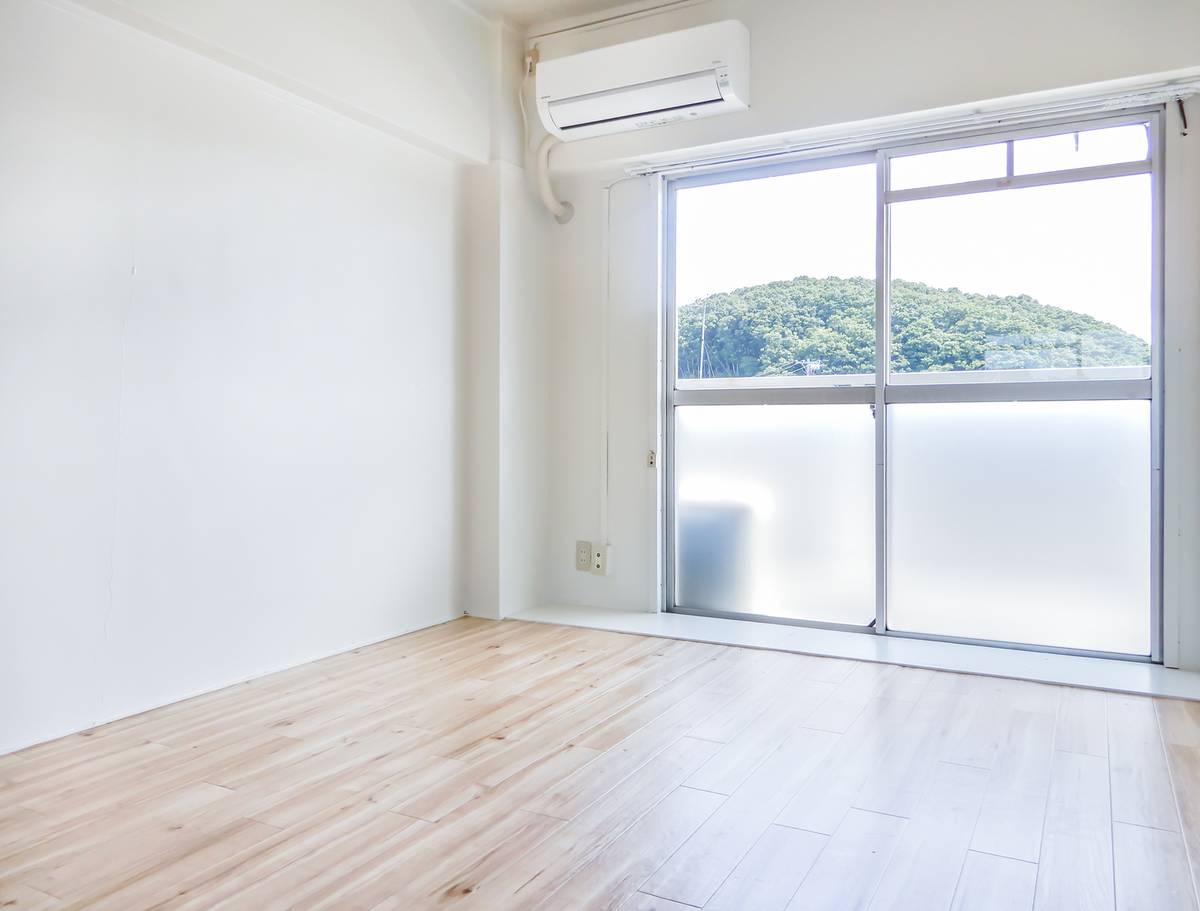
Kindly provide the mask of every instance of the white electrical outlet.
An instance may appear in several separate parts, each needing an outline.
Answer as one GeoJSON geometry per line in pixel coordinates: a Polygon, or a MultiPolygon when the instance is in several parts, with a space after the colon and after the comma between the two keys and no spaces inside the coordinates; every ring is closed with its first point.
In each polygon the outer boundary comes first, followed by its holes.
{"type": "Polygon", "coordinates": [[[577,571],[588,572],[592,571],[592,561],[593,553],[592,542],[581,540],[576,542],[575,555],[575,567],[577,571]]]}
{"type": "Polygon", "coordinates": [[[608,575],[610,562],[610,547],[607,545],[598,545],[593,546],[591,553],[591,563],[590,570],[593,574],[600,575],[608,575]]]}

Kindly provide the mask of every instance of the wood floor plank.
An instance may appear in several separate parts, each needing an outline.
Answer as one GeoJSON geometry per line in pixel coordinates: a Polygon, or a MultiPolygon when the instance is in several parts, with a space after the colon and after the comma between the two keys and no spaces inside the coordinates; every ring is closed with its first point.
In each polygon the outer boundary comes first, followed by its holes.
{"type": "Polygon", "coordinates": [[[199,782],[160,795],[131,807],[114,807],[104,818],[104,825],[69,826],[8,850],[0,859],[0,870],[5,878],[14,878],[37,889],[39,882],[50,882],[62,887],[61,870],[73,863],[85,864],[92,853],[114,845],[130,843],[127,862],[137,862],[147,845],[139,835],[147,830],[168,830],[173,826],[181,827],[192,821],[195,815],[229,792],[203,782],[199,782]]]}
{"type": "Polygon", "coordinates": [[[806,714],[805,727],[840,734],[849,729],[865,710],[883,696],[897,698],[886,690],[887,682],[900,670],[894,666],[864,663],[854,669],[845,681],[837,685],[832,695],[806,714]]]}
{"type": "MultiPolygon", "coordinates": [[[[574,688],[559,697],[551,709],[530,714],[496,730],[491,737],[513,743],[559,736],[565,739],[577,739],[613,717],[639,703],[713,658],[711,648],[696,648],[694,643],[672,643],[645,654],[636,651],[622,663],[606,670],[600,678],[593,676],[599,668],[594,665],[573,679],[574,688]]],[[[470,763],[481,757],[470,750],[460,750],[453,755],[470,763]]]]}
{"type": "Polygon", "coordinates": [[[1200,748],[1200,703],[1173,699],[1155,699],[1156,707],[1165,744],[1200,748]]]}
{"type": "Polygon", "coordinates": [[[22,877],[26,883],[55,896],[66,899],[76,899],[81,889],[90,889],[90,884],[103,879],[127,879],[153,868],[170,858],[196,850],[210,841],[213,835],[205,828],[192,824],[191,817],[200,815],[205,807],[225,798],[229,792],[213,786],[200,785],[181,791],[202,793],[189,794],[179,802],[188,804],[167,815],[151,815],[138,819],[138,824],[124,829],[120,838],[105,838],[94,841],[88,850],[56,855],[53,860],[26,871],[22,877]]]}
{"type": "Polygon", "coordinates": [[[840,738],[834,749],[802,785],[793,798],[775,820],[779,823],[824,834],[832,834],[840,825],[866,782],[883,768],[882,762],[894,738],[904,727],[913,709],[913,702],[897,701],[881,697],[874,700],[840,738]]]}
{"type": "Polygon", "coordinates": [[[381,879],[394,865],[396,856],[404,853],[410,844],[419,842],[429,828],[429,824],[414,822],[414,826],[424,826],[424,828],[394,830],[389,836],[364,846],[351,858],[317,882],[311,883],[304,891],[301,906],[312,911],[328,911],[353,907],[347,897],[381,879]]]}
{"type": "Polygon", "coordinates": [[[998,751],[971,845],[975,851],[1036,863],[1039,859],[1054,750],[1055,717],[1047,713],[1015,710],[1010,713],[1004,742],[998,751]]]}
{"type": "Polygon", "coordinates": [[[712,899],[704,906],[706,911],[740,911],[749,907],[759,911],[784,911],[828,841],[827,836],[773,824],[765,832],[725,881],[712,899]]]}
{"type": "Polygon", "coordinates": [[[5,885],[0,882],[0,907],[8,911],[58,911],[63,908],[63,903],[57,898],[24,885],[19,884],[5,885]]]}
{"type": "Polygon", "coordinates": [[[0,758],[0,908],[96,911],[302,908],[306,911],[527,911],[532,908],[752,911],[854,908],[974,911],[1093,909],[1197,909],[1193,881],[1200,868],[1200,704],[1106,694],[1027,682],[528,623],[466,618],[200,696],[0,758]]]}
{"type": "MultiPolygon", "coordinates": [[[[742,690],[752,685],[757,677],[755,665],[743,656],[725,654],[715,656],[666,685],[655,690],[644,698],[599,723],[578,738],[580,745],[602,750],[607,750],[675,709],[680,702],[703,692],[712,706],[701,716],[693,720],[690,727],[694,727],[730,702],[740,683],[742,690]]],[[[766,665],[760,665],[765,674],[766,665]]]]}
{"type": "Polygon", "coordinates": [[[1106,715],[1107,702],[1105,692],[1068,687],[1062,690],[1056,729],[1056,750],[1100,756],[1107,756],[1108,738],[1106,715]]]}
{"type": "MultiPolygon", "coordinates": [[[[789,679],[787,662],[778,661],[772,664],[744,690],[741,697],[715,713],[692,730],[691,736],[720,743],[728,743],[743,730],[777,706],[781,697],[780,689],[789,679]]],[[[829,690],[833,689],[833,684],[826,684],[829,690]]]]}
{"type": "Polygon", "coordinates": [[[939,752],[939,760],[985,769],[993,769],[1005,740],[1013,710],[1010,694],[984,686],[978,686],[968,695],[952,729],[939,752]]]}
{"type": "Polygon", "coordinates": [[[968,854],[950,911],[1029,911],[1033,908],[1037,874],[1036,864],[972,851],[968,854]]]}
{"type": "Polygon", "coordinates": [[[461,885],[463,875],[472,865],[491,862],[498,858],[509,860],[510,849],[524,850],[563,822],[509,807],[493,812],[484,812],[480,807],[467,807],[437,824],[424,824],[416,839],[374,860],[366,852],[358,857],[367,862],[350,870],[348,879],[333,880],[322,887],[332,893],[320,901],[312,901],[313,906],[342,909],[409,908],[433,907],[440,899],[453,902],[464,895],[461,885]]]}
{"type": "Polygon", "coordinates": [[[12,846],[37,840],[39,834],[49,830],[45,818],[35,810],[22,806],[16,806],[0,813],[0,858],[12,846]]]}
{"type": "Polygon", "coordinates": [[[1174,793],[1176,798],[1186,848],[1194,880],[1200,881],[1200,704],[1175,700],[1156,700],[1156,708],[1174,793]]]}
{"type": "Polygon", "coordinates": [[[1166,747],[1168,763],[1172,778],[1173,789],[1176,796],[1186,847],[1193,872],[1193,878],[1200,881],[1200,748],[1168,743],[1166,747]]]}
{"type": "Polygon", "coordinates": [[[108,875],[91,880],[81,888],[76,887],[76,898],[64,907],[74,911],[125,911],[132,908],[149,908],[176,895],[177,884],[215,867],[267,840],[278,835],[279,829],[251,820],[241,819],[211,833],[205,838],[188,845],[186,849],[157,859],[153,865],[121,875],[108,875]]]}
{"type": "Polygon", "coordinates": [[[1186,851],[1179,833],[1116,822],[1113,827],[1116,901],[1117,911],[1196,911],[1197,899],[1190,877],[1186,851]]]}
{"type": "Polygon", "coordinates": [[[871,775],[865,776],[852,802],[856,808],[908,818],[921,803],[937,772],[941,758],[951,740],[961,729],[972,710],[970,694],[927,692],[915,706],[877,763],[871,775]]]}
{"type": "MultiPolygon", "coordinates": [[[[548,791],[529,807],[533,811],[570,820],[588,805],[690,731],[696,725],[730,701],[732,697],[723,687],[722,674],[717,674],[705,685],[680,700],[677,693],[672,704],[637,727],[626,738],[610,743],[602,756],[548,791]]],[[[585,737],[575,742],[592,748],[603,749],[608,740],[607,732],[600,738],[585,737]]]]}
{"type": "Polygon", "coordinates": [[[616,908],[639,891],[642,884],[716,809],[725,800],[722,796],[680,786],[628,830],[584,865],[559,889],[535,906],[540,911],[590,909],[594,911],[616,908]]]}
{"type": "Polygon", "coordinates": [[[769,756],[654,875],[643,888],[647,893],[703,908],[758,840],[816,766],[828,756],[838,741],[838,734],[800,729],[769,756]]]}
{"type": "Polygon", "coordinates": [[[787,907],[789,911],[860,911],[867,908],[878,884],[902,836],[907,820],[852,808],[846,815],[827,843],[787,907]]]}
{"type": "Polygon", "coordinates": [[[836,684],[844,683],[859,665],[863,663],[846,659],[807,655],[788,655],[787,659],[794,667],[794,674],[797,678],[836,684]]]}
{"type": "Polygon", "coordinates": [[[143,741],[121,750],[89,760],[75,763],[59,771],[43,775],[29,775],[5,788],[0,796],[0,810],[12,809],[24,804],[36,802],[39,812],[50,814],[49,798],[86,791],[109,781],[120,781],[132,766],[145,767],[144,764],[159,757],[176,755],[165,745],[148,741],[143,741]]]}
{"type": "MultiPolygon", "coordinates": [[[[786,696],[767,702],[767,710],[729,740],[715,756],[692,776],[687,785],[700,789],[725,794],[732,794],[778,746],[794,735],[796,727],[828,698],[835,685],[810,681],[800,681],[787,689],[786,696]]],[[[691,736],[703,737],[707,726],[702,725],[689,732],[691,736]]]]}
{"type": "Polygon", "coordinates": [[[1120,822],[1174,831],[1179,830],[1178,815],[1154,705],[1151,699],[1115,694],[1107,694],[1108,746],[1110,765],[1113,820],[1120,822]]]}
{"type": "Polygon", "coordinates": [[[953,900],[988,780],[987,770],[942,761],[937,768],[931,785],[905,828],[903,838],[892,855],[869,906],[872,911],[903,911],[907,909],[948,909],[953,900]]]}
{"type": "Polygon", "coordinates": [[[472,900],[462,903],[463,907],[491,910],[528,907],[560,888],[582,865],[622,834],[673,791],[718,748],[718,744],[685,736],[670,749],[655,757],[638,773],[605,794],[564,826],[553,840],[546,840],[490,879],[476,882],[472,900]]]}
{"type": "Polygon", "coordinates": [[[694,911],[691,906],[683,905],[643,893],[637,893],[621,906],[620,911],[694,911]]]}
{"type": "Polygon", "coordinates": [[[355,799],[315,816],[301,825],[290,827],[256,843],[216,864],[177,881],[172,896],[159,905],[165,911],[200,911],[209,909],[237,907],[240,896],[257,883],[294,864],[303,869],[310,857],[323,848],[354,837],[371,819],[385,812],[364,801],[355,799]]]}
{"type": "MultiPolygon", "coordinates": [[[[408,826],[398,814],[389,813],[370,821],[378,835],[365,826],[331,852],[327,849],[312,855],[309,863],[291,865],[246,893],[252,900],[261,895],[261,904],[280,903],[287,907],[308,908],[327,898],[332,890],[341,893],[333,907],[376,907],[382,909],[404,909],[436,906],[440,897],[450,901],[469,888],[463,872],[473,867],[503,865],[561,825],[561,821],[517,811],[495,820],[486,833],[486,846],[478,859],[468,844],[449,846],[436,857],[420,858],[414,849],[416,842],[406,839],[407,846],[394,849],[401,862],[392,862],[386,876],[369,880],[370,884],[361,889],[344,884],[344,872],[383,839],[403,834],[408,826]]],[[[419,822],[418,837],[432,829],[428,824],[419,822]]]]}
{"type": "Polygon", "coordinates": [[[917,701],[923,696],[929,685],[936,675],[935,671],[919,668],[901,666],[886,680],[886,689],[878,693],[898,700],[917,701]]]}
{"type": "Polygon", "coordinates": [[[1109,797],[1108,764],[1103,756],[1057,750],[1054,755],[1035,899],[1036,911],[1103,911],[1114,908],[1112,827],[1109,797]]]}

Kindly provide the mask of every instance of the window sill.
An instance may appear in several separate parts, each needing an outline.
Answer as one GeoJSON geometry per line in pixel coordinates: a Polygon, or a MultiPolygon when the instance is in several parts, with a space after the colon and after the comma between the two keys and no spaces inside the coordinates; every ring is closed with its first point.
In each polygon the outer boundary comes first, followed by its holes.
{"type": "Polygon", "coordinates": [[[940,670],[1019,679],[1142,695],[1200,700],[1200,673],[1120,660],[1052,654],[997,647],[896,638],[860,633],[669,613],[647,613],[569,606],[544,606],[520,612],[509,619],[581,627],[741,647],[760,648],[940,670]]]}

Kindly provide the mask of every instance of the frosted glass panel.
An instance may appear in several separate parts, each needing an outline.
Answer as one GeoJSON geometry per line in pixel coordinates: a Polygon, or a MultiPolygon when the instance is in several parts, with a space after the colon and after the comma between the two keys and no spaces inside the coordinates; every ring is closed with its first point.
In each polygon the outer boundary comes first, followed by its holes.
{"type": "Polygon", "coordinates": [[[1094,402],[910,404],[889,406],[889,629],[1143,655],[1150,653],[1151,519],[1150,404],[1145,401],[1094,402]]]}
{"type": "Polygon", "coordinates": [[[683,608],[757,614],[867,626],[874,618],[874,424],[869,405],[694,406],[676,407],[676,604],[683,608]]]}

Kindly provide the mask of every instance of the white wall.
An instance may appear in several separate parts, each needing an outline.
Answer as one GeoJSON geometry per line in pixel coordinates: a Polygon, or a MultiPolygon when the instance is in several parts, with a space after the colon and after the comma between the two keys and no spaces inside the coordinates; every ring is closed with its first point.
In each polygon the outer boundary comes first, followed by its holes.
{"type": "MultiPolygon", "coordinates": [[[[658,604],[655,485],[646,479],[645,451],[658,445],[655,416],[659,395],[657,287],[659,266],[658,199],[651,178],[618,185],[613,194],[611,400],[609,505],[614,574],[599,578],[572,571],[572,541],[598,533],[599,408],[594,396],[602,372],[594,343],[603,293],[603,186],[621,174],[620,164],[701,145],[932,109],[1200,65],[1200,6],[1168,0],[1142,4],[1061,0],[1048,6],[1027,0],[1002,6],[955,3],[791,3],[786,0],[712,1],[616,27],[538,40],[544,57],[736,14],[751,26],[753,113],[572,143],[555,151],[559,190],[577,206],[576,220],[555,233],[554,340],[550,509],[547,524],[547,602],[652,611],[658,604]]],[[[1195,129],[1185,141],[1168,129],[1168,253],[1173,263],[1167,287],[1172,347],[1167,360],[1168,471],[1167,510],[1179,520],[1166,549],[1173,581],[1167,594],[1179,619],[1181,664],[1200,669],[1200,584],[1193,555],[1200,551],[1200,496],[1194,476],[1200,419],[1200,322],[1195,273],[1200,241],[1194,203],[1200,172],[1195,129]]],[[[1191,102],[1193,121],[1200,119],[1200,98],[1191,102]]]]}
{"type": "Polygon", "coordinates": [[[36,0],[7,0],[0,10],[0,388],[0,752],[451,617],[462,611],[459,584],[465,510],[461,474],[464,233],[470,211],[460,165],[290,98],[216,63],[98,17],[36,0]]]}
{"type": "Polygon", "coordinates": [[[424,147],[475,162],[488,162],[491,140],[492,47],[495,28],[459,0],[202,0],[48,0],[68,8],[80,6],[129,23],[146,32],[207,55],[329,109],[337,110],[424,147]]]}
{"type": "Polygon", "coordinates": [[[604,184],[587,177],[558,181],[560,195],[575,204],[577,214],[571,222],[555,230],[553,307],[550,316],[552,345],[551,377],[550,507],[547,518],[546,565],[548,602],[653,611],[657,604],[658,573],[656,472],[647,465],[648,450],[657,448],[659,346],[657,333],[659,225],[657,180],[624,181],[613,186],[610,255],[603,249],[607,210],[604,184]],[[612,546],[609,575],[597,576],[574,570],[574,541],[601,539],[602,363],[601,341],[606,318],[609,343],[608,399],[608,538],[612,546]],[[611,262],[609,306],[603,304],[606,265],[611,262]]]}
{"type": "MultiPolygon", "coordinates": [[[[1164,294],[1166,302],[1164,361],[1164,617],[1165,653],[1182,667],[1200,670],[1200,526],[1200,478],[1195,467],[1200,463],[1200,205],[1200,134],[1194,128],[1183,138],[1177,108],[1168,105],[1166,121],[1164,260],[1164,294]]],[[[1200,114],[1200,96],[1188,100],[1188,113],[1193,123],[1200,114]]]]}

